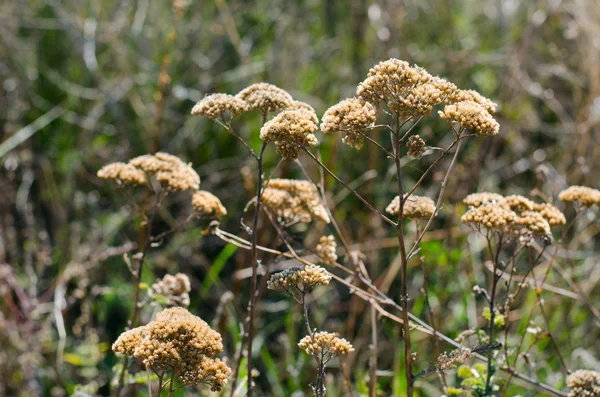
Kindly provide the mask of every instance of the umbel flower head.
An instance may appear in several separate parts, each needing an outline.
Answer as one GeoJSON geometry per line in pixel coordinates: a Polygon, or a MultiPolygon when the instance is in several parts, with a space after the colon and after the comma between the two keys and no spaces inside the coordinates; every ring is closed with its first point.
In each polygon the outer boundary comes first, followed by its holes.
{"type": "Polygon", "coordinates": [[[327,223],[331,222],[327,212],[320,199],[316,189],[312,182],[304,180],[280,179],[275,178],[268,181],[263,192],[261,202],[269,211],[277,215],[283,222],[288,223],[300,222],[307,223],[315,219],[327,223]]]}
{"type": "Polygon", "coordinates": [[[158,281],[151,286],[151,294],[163,296],[166,299],[165,306],[177,306],[188,307],[190,303],[189,293],[191,289],[190,282],[188,276],[182,273],[178,273],[174,275],[166,274],[162,279],[158,281]]]}
{"type": "Polygon", "coordinates": [[[461,127],[475,132],[479,136],[493,136],[499,133],[499,124],[487,110],[483,106],[472,100],[467,100],[446,105],[443,111],[439,111],[439,114],[442,119],[447,121],[451,124],[460,123],[461,127]]]}
{"type": "Polygon", "coordinates": [[[178,381],[185,385],[204,383],[210,385],[212,391],[219,391],[224,387],[231,372],[230,368],[218,358],[213,357],[222,351],[223,347],[221,335],[209,327],[207,323],[190,313],[184,308],[177,307],[164,310],[158,314],[155,320],[144,326],[138,327],[123,333],[112,346],[113,351],[142,359],[145,366],[159,373],[169,370],[174,371],[178,381]]]}
{"type": "Polygon", "coordinates": [[[207,191],[200,190],[196,192],[192,195],[192,206],[195,212],[201,216],[220,217],[226,215],[227,211],[221,202],[218,197],[207,191]]]}
{"type": "Polygon", "coordinates": [[[571,390],[568,395],[570,397],[600,397],[600,372],[589,370],[577,370],[569,375],[566,380],[566,384],[571,390]]]}
{"type": "Polygon", "coordinates": [[[354,351],[352,344],[345,339],[339,337],[334,333],[324,331],[320,332],[315,332],[312,336],[308,335],[303,338],[298,344],[299,348],[303,349],[308,354],[317,358],[318,360],[322,360],[324,364],[335,357],[345,355],[354,351]]]}
{"type": "Polygon", "coordinates": [[[348,98],[329,108],[323,116],[321,126],[321,131],[326,134],[334,132],[341,132],[345,134],[342,140],[344,143],[356,149],[360,149],[363,145],[364,139],[362,135],[366,129],[372,125],[376,119],[376,108],[371,104],[359,98],[348,98]]]}
{"type": "Polygon", "coordinates": [[[209,95],[198,102],[196,104],[192,109],[191,114],[196,115],[204,116],[212,119],[216,119],[220,117],[228,117],[232,118],[247,111],[249,107],[245,101],[237,97],[227,94],[218,93],[209,95]]]}
{"type": "Polygon", "coordinates": [[[360,83],[356,92],[357,96],[373,104],[385,104],[391,111],[400,115],[403,120],[416,116],[423,116],[429,114],[436,105],[442,102],[457,89],[455,85],[443,79],[431,76],[425,69],[416,66],[412,67],[406,62],[394,58],[381,62],[370,69],[367,79],[360,83]]]}
{"type": "Polygon", "coordinates": [[[465,348],[461,348],[452,351],[449,353],[444,353],[439,356],[435,365],[436,369],[441,372],[446,372],[457,367],[472,356],[472,353],[471,349],[465,348]]]}
{"type": "Polygon", "coordinates": [[[426,145],[424,140],[418,135],[414,135],[409,137],[407,141],[408,152],[408,156],[417,159],[422,156],[426,149],[426,145]]]}
{"type": "Polygon", "coordinates": [[[497,106],[494,102],[478,93],[477,91],[471,90],[456,90],[448,96],[446,102],[451,103],[455,103],[465,101],[471,101],[475,102],[480,105],[491,114],[495,114],[497,106]]]}
{"type": "Polygon", "coordinates": [[[316,146],[318,142],[314,133],[318,128],[316,121],[316,115],[311,111],[304,108],[300,108],[295,110],[285,110],[263,125],[260,132],[260,138],[265,142],[275,142],[276,152],[285,159],[293,160],[298,158],[299,153],[301,149],[307,146],[316,146]]]}
{"type": "Polygon", "coordinates": [[[324,286],[328,285],[332,277],[323,267],[311,264],[309,265],[292,267],[277,273],[273,274],[267,282],[267,288],[271,290],[285,292],[296,298],[298,294],[302,295],[311,291],[317,286],[324,286]]]}
{"type": "Polygon", "coordinates": [[[106,165],[97,172],[98,177],[105,179],[114,180],[119,183],[136,184],[146,184],[149,176],[153,176],[162,185],[172,190],[178,190],[182,191],[190,189],[198,190],[200,179],[198,175],[189,164],[186,164],[177,157],[164,152],[159,152],[154,155],[149,154],[140,156],[130,160],[127,164],[118,162],[106,165]]]}
{"type": "MultiPolygon", "coordinates": [[[[409,219],[430,218],[436,211],[436,207],[434,202],[430,197],[412,195],[407,199],[405,200],[403,210],[403,217],[409,219]]],[[[400,203],[399,196],[396,196],[387,207],[385,212],[398,217],[400,209],[400,203]]]]}
{"type": "Polygon", "coordinates": [[[285,109],[291,105],[294,101],[290,94],[284,90],[274,85],[262,82],[264,83],[261,83],[254,84],[244,89],[235,96],[247,103],[249,110],[257,110],[264,114],[275,112],[285,109]]]}
{"type": "Polygon", "coordinates": [[[580,203],[583,207],[590,207],[594,205],[600,206],[600,190],[594,189],[589,187],[581,186],[572,186],[562,191],[559,195],[559,200],[566,202],[576,202],[580,203]]]}
{"type": "Polygon", "coordinates": [[[337,245],[333,235],[328,236],[323,236],[320,238],[320,242],[316,247],[316,252],[320,259],[322,264],[327,265],[332,265],[336,262],[338,257],[336,253],[337,245]]]}

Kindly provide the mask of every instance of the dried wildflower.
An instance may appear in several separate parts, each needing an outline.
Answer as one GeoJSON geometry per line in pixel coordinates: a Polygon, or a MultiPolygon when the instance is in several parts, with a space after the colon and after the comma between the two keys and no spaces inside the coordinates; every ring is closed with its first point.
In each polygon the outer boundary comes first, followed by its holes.
{"type": "Polygon", "coordinates": [[[552,205],[548,203],[543,203],[541,204],[535,204],[534,210],[540,213],[548,222],[552,226],[562,225],[566,224],[566,219],[564,214],[559,209],[552,205]]]}
{"type": "Polygon", "coordinates": [[[288,110],[297,110],[306,111],[310,118],[314,123],[318,125],[319,120],[314,109],[310,104],[300,101],[294,101],[285,109],[288,110]]]}
{"type": "Polygon", "coordinates": [[[265,186],[261,201],[269,211],[273,212],[285,222],[302,222],[306,223],[316,219],[326,223],[330,222],[327,211],[321,202],[317,190],[312,182],[304,180],[280,179],[275,178],[270,180],[265,186]]]}
{"type": "Polygon", "coordinates": [[[290,94],[284,90],[274,85],[266,83],[257,83],[246,88],[237,94],[236,97],[246,102],[249,110],[256,110],[265,114],[285,109],[291,105],[294,101],[290,94]]]}
{"type": "Polygon", "coordinates": [[[322,236],[320,239],[320,243],[316,246],[316,250],[317,254],[321,260],[324,265],[333,265],[337,260],[337,256],[336,251],[337,245],[333,235],[328,236],[322,236]]]}
{"type": "Polygon", "coordinates": [[[342,132],[345,134],[342,140],[345,144],[357,149],[361,149],[364,139],[360,134],[375,122],[376,118],[376,109],[373,105],[358,98],[348,98],[329,108],[322,117],[321,129],[323,133],[342,132]]]}
{"type": "Polygon", "coordinates": [[[559,195],[559,200],[566,202],[578,202],[585,207],[589,207],[595,204],[600,207],[600,190],[595,189],[583,186],[572,186],[562,191],[559,195]]]}
{"type": "Polygon", "coordinates": [[[199,191],[195,192],[192,196],[192,205],[196,213],[197,213],[203,216],[220,217],[226,215],[227,211],[221,202],[218,197],[207,191],[199,191]]]}
{"type": "Polygon", "coordinates": [[[185,163],[175,156],[165,153],[159,152],[154,155],[143,155],[130,160],[130,164],[154,176],[158,182],[167,186],[171,189],[182,191],[192,189],[197,190],[200,182],[200,178],[190,165],[185,163]]]}
{"type": "Polygon", "coordinates": [[[152,295],[159,295],[166,298],[166,306],[177,306],[188,307],[190,303],[189,293],[191,289],[190,282],[188,276],[182,273],[178,273],[174,276],[169,274],[165,275],[162,279],[152,285],[151,290],[152,295]]]}
{"type": "Polygon", "coordinates": [[[500,194],[485,192],[480,193],[476,193],[470,194],[463,199],[463,203],[468,205],[472,207],[478,207],[484,204],[493,204],[504,205],[506,201],[504,197],[500,194]]]}
{"type": "Polygon", "coordinates": [[[219,391],[224,387],[231,372],[230,368],[219,359],[213,357],[222,351],[223,347],[221,335],[210,328],[206,322],[193,315],[183,308],[170,308],[158,313],[156,319],[148,324],[123,333],[112,346],[113,351],[126,354],[143,360],[145,366],[159,373],[169,369],[174,371],[178,380],[184,385],[204,383],[210,385],[212,391],[219,391]]]}
{"type": "Polygon", "coordinates": [[[505,197],[505,201],[508,206],[513,210],[519,212],[527,211],[531,211],[535,209],[536,204],[532,201],[520,195],[511,195],[505,197]]]}
{"type": "Polygon", "coordinates": [[[567,386],[572,389],[568,395],[570,397],[600,397],[600,372],[589,370],[577,370],[569,375],[566,380],[567,386]]]}
{"type": "Polygon", "coordinates": [[[104,166],[97,172],[97,176],[103,179],[115,180],[116,181],[127,184],[145,184],[147,181],[145,173],[130,164],[119,162],[115,162],[104,166]]]}
{"type": "Polygon", "coordinates": [[[480,105],[485,109],[491,114],[494,114],[496,111],[497,105],[489,99],[483,96],[476,91],[472,90],[456,90],[448,96],[447,101],[449,103],[455,103],[465,101],[471,101],[475,102],[480,105]]]}
{"type": "Polygon", "coordinates": [[[295,297],[297,292],[303,294],[310,292],[317,286],[324,286],[328,285],[332,277],[325,269],[319,266],[310,264],[312,265],[291,267],[280,272],[273,274],[267,283],[267,288],[276,291],[286,292],[295,297]]]}
{"type": "Polygon", "coordinates": [[[408,152],[408,156],[414,158],[418,159],[422,156],[426,149],[426,145],[424,140],[418,135],[414,135],[409,137],[407,142],[408,152]]]}
{"type": "Polygon", "coordinates": [[[298,344],[299,348],[305,350],[309,355],[317,357],[325,363],[334,357],[344,355],[354,351],[352,344],[345,339],[338,337],[335,333],[323,332],[315,332],[312,336],[308,335],[303,338],[298,344]]]}
{"type": "Polygon", "coordinates": [[[472,353],[470,349],[466,348],[462,349],[458,349],[454,350],[449,353],[444,353],[439,356],[435,365],[436,369],[441,372],[446,372],[457,367],[461,364],[466,360],[472,357],[472,353]]]}
{"type": "MultiPolygon", "coordinates": [[[[434,202],[431,198],[422,196],[411,195],[408,199],[405,200],[403,210],[403,217],[408,219],[429,218],[436,212],[436,207],[434,202]]],[[[398,216],[400,207],[399,196],[396,196],[387,207],[385,211],[392,215],[398,216]]]]}
{"type": "Polygon", "coordinates": [[[493,136],[499,133],[499,124],[493,117],[484,107],[473,101],[468,100],[446,105],[443,111],[438,111],[441,118],[453,124],[457,122],[461,124],[461,127],[474,131],[478,136],[493,136]]]}
{"type": "Polygon", "coordinates": [[[461,221],[467,224],[472,224],[477,227],[482,226],[488,229],[501,230],[514,222],[516,215],[514,212],[499,205],[495,204],[484,204],[478,207],[474,207],[470,209],[462,216],[461,221]]]}
{"type": "Polygon", "coordinates": [[[260,138],[265,142],[275,142],[276,152],[285,159],[297,159],[301,148],[308,146],[316,146],[318,142],[314,133],[318,128],[316,121],[316,115],[305,109],[297,110],[285,110],[268,122],[263,125],[260,132],[260,138]]]}
{"type": "Polygon", "coordinates": [[[191,112],[192,115],[198,115],[207,117],[212,119],[216,119],[220,117],[224,117],[228,115],[231,118],[248,111],[248,105],[244,100],[228,94],[217,93],[207,96],[196,103],[191,112]]]}

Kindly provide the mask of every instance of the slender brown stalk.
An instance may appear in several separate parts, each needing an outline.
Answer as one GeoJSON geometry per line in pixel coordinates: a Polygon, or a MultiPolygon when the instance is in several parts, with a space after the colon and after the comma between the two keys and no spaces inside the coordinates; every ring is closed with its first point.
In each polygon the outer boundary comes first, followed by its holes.
{"type": "Polygon", "coordinates": [[[370,372],[369,395],[371,397],[376,397],[377,393],[377,348],[378,344],[377,329],[377,311],[375,307],[371,304],[371,332],[372,336],[371,343],[371,347],[372,353],[370,361],[370,372]]]}

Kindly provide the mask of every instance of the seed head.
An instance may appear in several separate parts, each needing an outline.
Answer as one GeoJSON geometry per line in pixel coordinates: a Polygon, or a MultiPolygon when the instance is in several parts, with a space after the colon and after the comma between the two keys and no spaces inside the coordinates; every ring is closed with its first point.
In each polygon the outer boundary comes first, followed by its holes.
{"type": "MultiPolygon", "coordinates": [[[[430,197],[412,195],[407,199],[405,200],[403,210],[403,217],[409,219],[430,218],[436,211],[436,207],[434,202],[430,197]]],[[[400,207],[399,196],[397,195],[387,207],[385,211],[392,215],[398,216],[400,207]]]]}
{"type": "Polygon", "coordinates": [[[468,205],[472,207],[478,207],[484,204],[493,204],[504,205],[506,201],[504,197],[500,194],[485,192],[480,193],[476,193],[470,194],[463,199],[463,203],[468,205]]]}
{"type": "Polygon", "coordinates": [[[188,276],[182,273],[178,273],[174,276],[169,274],[165,275],[162,279],[155,283],[151,287],[151,291],[153,295],[159,295],[164,297],[167,299],[166,306],[177,306],[188,307],[190,303],[189,293],[191,289],[190,282],[188,276]]]}
{"type": "Polygon", "coordinates": [[[328,236],[323,236],[320,238],[320,242],[316,247],[316,252],[320,259],[322,264],[327,265],[332,265],[336,262],[338,257],[336,253],[337,245],[333,235],[328,236]]]}
{"type": "Polygon", "coordinates": [[[548,222],[551,226],[555,226],[562,225],[566,224],[566,219],[564,214],[556,207],[548,203],[543,203],[541,204],[535,204],[534,210],[540,213],[548,222]]]}
{"type": "Polygon", "coordinates": [[[310,264],[312,265],[292,267],[277,273],[273,274],[267,283],[267,288],[271,290],[286,292],[295,297],[297,292],[304,294],[310,292],[317,286],[324,286],[328,285],[332,277],[325,269],[319,266],[310,264]]]}
{"type": "Polygon", "coordinates": [[[446,105],[443,111],[439,111],[440,117],[452,124],[456,123],[460,123],[462,127],[473,131],[479,136],[493,136],[499,133],[499,124],[485,108],[473,100],[468,100],[446,105]]]}
{"type": "Polygon", "coordinates": [[[196,213],[197,213],[203,216],[218,217],[216,218],[226,215],[227,211],[221,202],[218,197],[207,191],[200,191],[195,192],[192,196],[192,205],[196,213]]]}
{"type": "Polygon", "coordinates": [[[589,187],[581,186],[571,186],[563,191],[559,194],[559,200],[566,202],[578,202],[585,207],[589,207],[595,204],[600,207],[600,190],[594,189],[589,187]]]}
{"type": "Polygon", "coordinates": [[[340,132],[344,133],[343,142],[359,150],[364,140],[361,134],[376,121],[376,108],[371,104],[359,98],[348,98],[329,108],[322,117],[321,130],[325,133],[340,132]]]}
{"type": "Polygon", "coordinates": [[[435,365],[436,369],[441,372],[446,372],[457,367],[461,364],[466,360],[472,357],[472,353],[470,349],[466,348],[453,350],[449,353],[444,353],[439,356],[435,365]]]}
{"type": "Polygon", "coordinates": [[[154,155],[149,154],[140,156],[130,160],[130,164],[143,171],[154,176],[157,181],[171,189],[183,191],[191,189],[196,190],[198,189],[200,181],[198,174],[194,171],[190,164],[186,164],[177,157],[164,152],[159,152],[154,155]]]}
{"type": "Polygon", "coordinates": [[[295,110],[285,110],[263,125],[260,132],[260,138],[265,142],[275,142],[276,152],[284,158],[292,160],[297,159],[300,151],[303,147],[310,146],[315,147],[318,142],[314,133],[318,128],[316,121],[316,115],[308,110],[303,108],[295,110]]]}
{"type": "Polygon", "coordinates": [[[482,226],[488,229],[495,230],[503,230],[508,225],[513,223],[517,215],[512,211],[503,207],[503,206],[496,204],[484,204],[478,207],[474,207],[470,209],[462,216],[461,221],[467,224],[472,224],[477,227],[482,226]]]}
{"type": "Polygon", "coordinates": [[[414,158],[418,159],[422,156],[426,149],[426,145],[424,140],[418,135],[414,135],[409,137],[407,142],[408,152],[408,156],[414,158]]]}
{"type": "Polygon", "coordinates": [[[323,362],[326,362],[337,356],[342,356],[354,351],[352,344],[345,339],[338,337],[335,333],[324,332],[315,332],[312,336],[308,335],[303,338],[298,344],[299,348],[305,350],[309,355],[317,357],[320,359],[323,358],[323,362]]]}
{"type": "Polygon", "coordinates": [[[265,186],[261,201],[269,211],[273,212],[283,221],[287,223],[294,222],[301,222],[306,223],[311,222],[314,218],[328,224],[330,221],[327,211],[321,202],[317,191],[313,183],[309,181],[303,180],[281,179],[276,178],[270,180],[265,186]]]}
{"type": "Polygon", "coordinates": [[[566,380],[567,386],[572,389],[568,395],[570,397],[600,397],[600,372],[589,370],[577,370],[568,376],[566,380]]]}
{"type": "Polygon", "coordinates": [[[147,181],[145,173],[130,164],[119,162],[115,162],[104,166],[97,172],[97,176],[103,179],[114,180],[121,183],[128,184],[135,184],[142,185],[146,183],[147,181]]]}
{"type": "Polygon", "coordinates": [[[285,109],[294,102],[290,94],[284,90],[274,85],[266,83],[256,83],[244,89],[237,94],[236,97],[246,102],[249,110],[256,110],[261,112],[264,114],[275,112],[285,109]]]}
{"type": "Polygon", "coordinates": [[[497,105],[489,99],[483,96],[476,91],[472,90],[456,90],[448,96],[446,102],[451,103],[455,103],[465,101],[471,101],[475,102],[480,105],[485,109],[491,114],[494,114],[496,111],[497,105]]]}
{"type": "Polygon", "coordinates": [[[244,100],[228,94],[217,93],[208,96],[196,103],[191,112],[192,115],[198,115],[207,117],[215,120],[221,116],[228,116],[231,118],[248,111],[248,105],[244,100]]]}

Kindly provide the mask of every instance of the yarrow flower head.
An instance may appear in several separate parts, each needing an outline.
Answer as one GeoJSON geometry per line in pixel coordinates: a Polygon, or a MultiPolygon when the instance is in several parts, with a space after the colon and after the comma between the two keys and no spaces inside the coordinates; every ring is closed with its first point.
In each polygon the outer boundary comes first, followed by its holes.
{"type": "Polygon", "coordinates": [[[409,137],[407,142],[408,152],[408,156],[417,159],[422,156],[426,149],[426,145],[424,140],[418,135],[414,135],[409,137]]]}
{"type": "Polygon", "coordinates": [[[356,149],[361,149],[364,139],[362,133],[376,121],[376,108],[371,104],[359,98],[348,98],[333,106],[328,109],[323,116],[321,126],[321,131],[326,134],[334,132],[341,132],[345,134],[342,140],[344,143],[356,149]]]}
{"type": "Polygon", "coordinates": [[[480,193],[474,193],[470,194],[463,199],[463,203],[464,203],[472,207],[478,207],[484,204],[496,204],[501,205],[505,204],[506,200],[503,196],[499,194],[486,192],[480,193]]]}
{"type": "Polygon", "coordinates": [[[246,102],[249,110],[257,110],[264,114],[275,112],[285,109],[291,105],[294,101],[290,94],[284,90],[274,85],[266,83],[256,83],[244,89],[237,94],[236,97],[246,102]]]}
{"type": "MultiPolygon", "coordinates": [[[[436,211],[436,207],[434,202],[430,197],[412,195],[407,199],[405,200],[403,210],[403,217],[409,219],[430,218],[436,211]]],[[[399,196],[396,196],[387,207],[385,212],[398,217],[400,209],[400,203],[399,196]]]]}
{"type": "Polygon", "coordinates": [[[514,222],[516,215],[514,212],[500,205],[494,204],[483,204],[483,205],[469,209],[461,218],[462,223],[472,224],[476,227],[482,226],[491,230],[504,230],[505,227],[514,222]]]}
{"type": "Polygon", "coordinates": [[[499,124],[485,108],[476,102],[471,100],[467,100],[444,106],[444,111],[439,111],[440,117],[452,124],[460,123],[462,128],[474,131],[479,136],[493,136],[499,133],[499,124]]]}
{"type": "Polygon", "coordinates": [[[152,285],[150,290],[152,295],[154,296],[158,295],[166,298],[165,306],[175,306],[188,307],[190,303],[189,293],[191,289],[190,282],[188,276],[182,273],[178,273],[174,275],[166,274],[163,278],[152,285]]]}
{"type": "Polygon", "coordinates": [[[569,375],[566,380],[566,384],[571,390],[568,395],[570,397],[600,397],[600,372],[591,370],[577,370],[569,375]]]}
{"type": "Polygon", "coordinates": [[[316,189],[313,183],[309,181],[303,180],[281,179],[276,178],[268,181],[263,192],[261,201],[267,209],[277,215],[280,220],[286,223],[300,222],[307,223],[315,219],[327,223],[331,222],[327,212],[320,199],[316,189]]]}
{"type": "Polygon", "coordinates": [[[277,273],[273,274],[267,282],[267,288],[271,290],[285,292],[296,298],[298,293],[305,294],[311,291],[318,286],[324,286],[328,285],[332,277],[323,267],[311,264],[309,265],[292,267],[277,273]]]}
{"type": "Polygon", "coordinates": [[[200,191],[195,192],[192,196],[192,206],[195,212],[201,216],[220,217],[226,215],[227,211],[221,202],[218,197],[207,191],[200,191]]]}
{"type": "Polygon", "coordinates": [[[337,336],[337,334],[324,331],[320,332],[315,332],[312,336],[308,335],[303,338],[298,344],[299,348],[305,350],[307,354],[316,357],[320,360],[322,359],[323,363],[324,364],[335,357],[345,355],[354,351],[354,349],[351,343],[345,339],[337,336]]]}
{"type": "Polygon", "coordinates": [[[299,153],[301,149],[307,146],[315,147],[318,142],[314,133],[318,128],[315,114],[309,110],[303,108],[294,110],[285,110],[263,125],[260,132],[260,138],[265,142],[275,142],[276,152],[285,159],[293,160],[298,158],[299,153]]]}
{"type": "Polygon", "coordinates": [[[562,191],[559,195],[559,200],[566,202],[576,202],[580,203],[584,207],[590,207],[594,205],[600,206],[600,190],[595,189],[588,187],[575,185],[568,188],[562,191]]]}
{"type": "Polygon", "coordinates": [[[153,175],[157,181],[171,189],[183,191],[192,189],[195,190],[199,189],[200,178],[190,164],[186,164],[177,157],[164,152],[159,152],[154,155],[149,154],[140,156],[130,160],[129,164],[132,165],[148,174],[153,175]]]}
{"type": "Polygon", "coordinates": [[[210,385],[212,391],[220,391],[226,384],[232,370],[222,361],[214,356],[222,351],[223,347],[221,335],[209,327],[207,323],[190,313],[184,308],[177,307],[164,310],[158,314],[155,320],[144,326],[138,327],[123,333],[112,346],[113,351],[142,359],[145,366],[158,373],[170,370],[174,372],[178,381],[185,385],[204,383],[210,385]]]}
{"type": "Polygon", "coordinates": [[[444,373],[459,366],[461,364],[466,360],[472,357],[472,353],[471,349],[464,348],[454,350],[449,353],[444,353],[439,356],[435,365],[435,368],[439,371],[444,373]]]}
{"type": "Polygon", "coordinates": [[[144,172],[130,164],[128,164],[121,162],[115,162],[104,166],[98,171],[97,176],[103,179],[118,181],[118,183],[144,185],[147,181],[146,176],[144,172]]]}
{"type": "Polygon", "coordinates": [[[212,119],[216,119],[220,117],[227,117],[232,118],[249,110],[248,104],[244,100],[228,94],[217,93],[207,96],[196,103],[191,112],[192,115],[198,115],[207,117],[212,119]]]}
{"type": "Polygon", "coordinates": [[[328,236],[323,236],[320,238],[320,242],[316,247],[316,252],[320,259],[322,264],[327,265],[332,265],[336,262],[338,257],[336,253],[337,245],[333,235],[328,236]]]}
{"type": "Polygon", "coordinates": [[[465,101],[471,101],[475,102],[481,106],[491,114],[495,114],[497,106],[494,102],[487,98],[482,95],[476,91],[472,90],[456,90],[448,96],[446,102],[451,103],[455,103],[465,101]]]}

